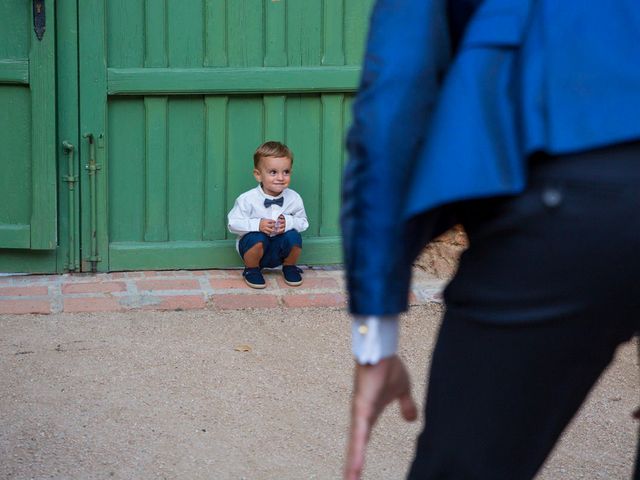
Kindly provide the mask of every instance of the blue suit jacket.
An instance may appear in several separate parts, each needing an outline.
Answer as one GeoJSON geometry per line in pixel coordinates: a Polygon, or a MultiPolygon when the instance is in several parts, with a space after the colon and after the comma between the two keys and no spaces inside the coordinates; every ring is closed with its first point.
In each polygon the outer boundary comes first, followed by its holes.
{"type": "Polygon", "coordinates": [[[344,173],[342,219],[345,262],[352,314],[395,314],[406,310],[412,262],[426,243],[455,223],[451,205],[460,200],[521,193],[526,184],[526,160],[536,150],[557,155],[640,139],[640,5],[636,0],[484,0],[476,10],[472,0],[378,0],[373,11],[360,88],[354,104],[354,121],[347,140],[350,158],[344,173]]]}

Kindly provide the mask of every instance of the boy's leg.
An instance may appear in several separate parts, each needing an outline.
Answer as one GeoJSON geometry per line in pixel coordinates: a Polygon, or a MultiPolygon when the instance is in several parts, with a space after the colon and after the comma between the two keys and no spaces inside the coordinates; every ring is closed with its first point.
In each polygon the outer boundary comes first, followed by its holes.
{"type": "Polygon", "coordinates": [[[265,287],[266,283],[261,272],[261,262],[269,245],[269,237],[261,232],[250,232],[241,238],[238,246],[239,252],[245,264],[245,268],[243,272],[243,278],[249,287],[261,289],[265,287]]]}
{"type": "Polygon", "coordinates": [[[296,265],[298,259],[302,250],[302,238],[300,233],[297,230],[293,229],[282,234],[282,242],[281,246],[282,264],[285,265],[296,265]]]}
{"type": "Polygon", "coordinates": [[[293,229],[282,234],[281,254],[282,258],[284,282],[291,286],[298,286],[302,284],[301,270],[296,265],[302,250],[302,238],[300,234],[297,230],[293,229]]]}
{"type": "Polygon", "coordinates": [[[291,248],[291,252],[290,253],[283,261],[283,265],[296,265],[302,250],[302,248],[296,245],[291,248]]]}
{"type": "Polygon", "coordinates": [[[255,245],[245,252],[243,259],[246,267],[249,268],[255,268],[259,267],[261,260],[264,254],[264,246],[262,242],[255,243],[255,245]]]}
{"type": "Polygon", "coordinates": [[[239,244],[239,251],[244,263],[247,268],[256,268],[260,267],[260,262],[269,243],[269,237],[265,234],[261,232],[251,232],[241,237],[239,244]]]}

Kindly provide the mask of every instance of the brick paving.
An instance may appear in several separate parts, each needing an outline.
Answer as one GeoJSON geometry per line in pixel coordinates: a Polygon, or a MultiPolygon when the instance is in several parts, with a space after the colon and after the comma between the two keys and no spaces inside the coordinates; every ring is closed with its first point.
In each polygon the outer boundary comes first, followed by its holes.
{"type": "MultiPolygon", "coordinates": [[[[266,289],[258,290],[249,288],[242,279],[240,270],[160,271],[99,273],[95,274],[30,275],[0,275],[0,314],[45,314],[65,312],[103,312],[145,310],[237,309],[256,308],[294,308],[321,307],[346,308],[346,296],[342,269],[331,267],[304,267],[304,283],[298,287],[291,287],[285,284],[280,270],[265,270],[266,289]]],[[[415,268],[413,286],[409,298],[411,306],[440,301],[443,281],[415,268]]]]}

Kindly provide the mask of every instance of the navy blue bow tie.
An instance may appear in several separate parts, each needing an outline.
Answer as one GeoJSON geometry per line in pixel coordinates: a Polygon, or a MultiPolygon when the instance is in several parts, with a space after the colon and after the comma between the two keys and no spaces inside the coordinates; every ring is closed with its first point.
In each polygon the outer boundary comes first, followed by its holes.
{"type": "Polygon", "coordinates": [[[281,197],[277,199],[265,199],[264,202],[264,206],[267,208],[274,204],[279,206],[282,207],[284,199],[285,198],[281,197]]]}

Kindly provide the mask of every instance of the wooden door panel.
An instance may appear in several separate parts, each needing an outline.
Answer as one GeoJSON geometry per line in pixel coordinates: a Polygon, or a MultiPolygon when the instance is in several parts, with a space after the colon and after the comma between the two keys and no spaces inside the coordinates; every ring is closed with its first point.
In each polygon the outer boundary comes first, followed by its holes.
{"type": "Polygon", "coordinates": [[[0,112],[0,142],[3,146],[0,153],[0,248],[10,248],[52,250],[57,246],[55,111],[55,16],[53,0],[47,0],[45,4],[48,24],[42,40],[37,39],[33,30],[32,2],[24,1],[0,2],[0,112]]]}
{"type": "MultiPolygon", "coordinates": [[[[270,139],[286,142],[296,154],[292,187],[304,197],[311,226],[305,234],[304,262],[325,263],[340,261],[338,217],[340,180],[344,160],[343,137],[348,125],[351,98],[357,87],[370,0],[285,1],[249,0],[192,0],[157,2],[150,0],[87,0],[86,11],[106,17],[102,53],[85,49],[85,55],[104,55],[103,67],[95,58],[90,62],[99,69],[100,81],[89,82],[85,117],[104,122],[95,129],[106,132],[104,212],[108,217],[108,264],[101,269],[226,267],[239,264],[232,235],[226,230],[226,215],[238,194],[256,185],[252,175],[252,153],[261,142],[270,139]]],[[[99,18],[91,20],[90,25],[99,25],[99,18]]]]}

